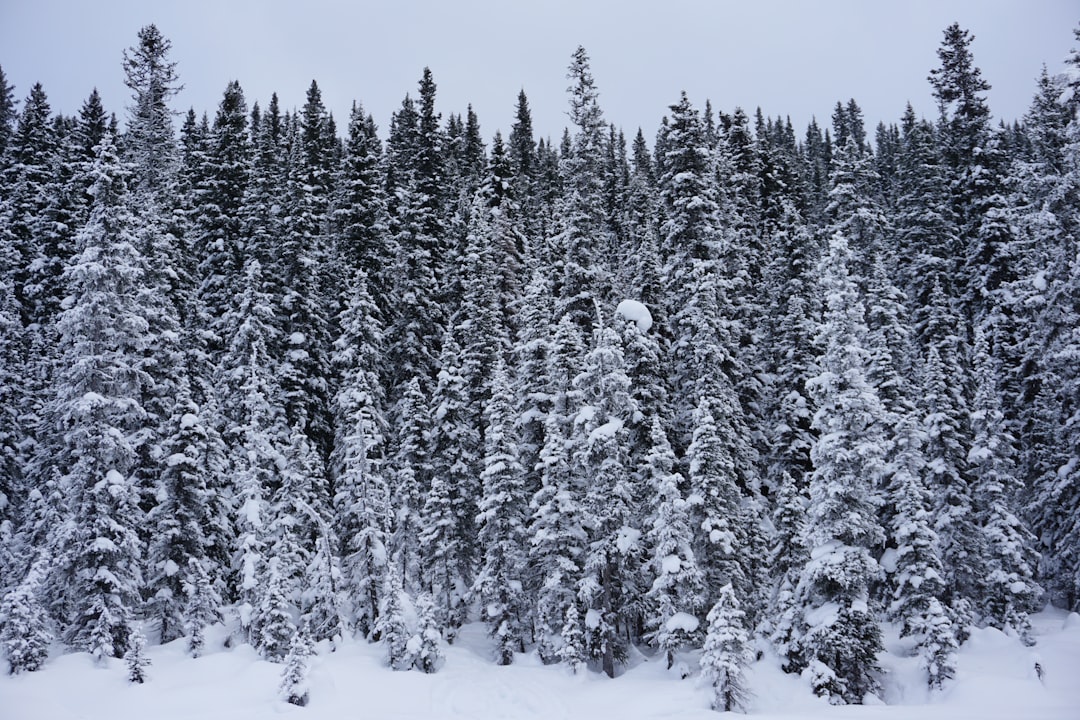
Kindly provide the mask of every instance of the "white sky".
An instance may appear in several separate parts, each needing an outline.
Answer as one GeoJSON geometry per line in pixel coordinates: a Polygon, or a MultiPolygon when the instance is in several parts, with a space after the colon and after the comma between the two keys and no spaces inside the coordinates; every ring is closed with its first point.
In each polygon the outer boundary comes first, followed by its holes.
{"type": "Polygon", "coordinates": [[[128,98],[121,65],[122,51],[135,43],[138,28],[153,22],[173,44],[172,54],[185,88],[174,103],[176,110],[214,113],[228,80],[239,79],[247,98],[264,106],[274,90],[286,108],[302,106],[309,82],[315,78],[343,133],[352,100],[361,101],[384,132],[406,92],[414,97],[423,66],[431,67],[438,89],[437,105],[444,118],[473,104],[486,137],[510,129],[519,88],[528,94],[537,135],[558,139],[566,123],[566,67],[577,44],[588,49],[605,117],[632,136],[641,125],[651,145],[659,121],[684,88],[700,108],[709,97],[717,110],[761,108],[769,116],[790,115],[800,138],[811,115],[827,127],[835,101],[854,97],[863,108],[869,129],[879,121],[897,122],[908,100],[925,116],[936,114],[926,77],[935,66],[943,29],[954,20],[974,34],[974,59],[991,85],[990,104],[996,117],[1012,120],[1026,112],[1043,62],[1053,72],[1061,69],[1080,17],[1078,0],[745,0],[738,2],[675,0],[545,0],[527,5],[511,0],[400,0],[394,2],[306,0],[0,0],[0,64],[21,102],[34,82],[42,82],[54,111],[74,113],[96,85],[107,108],[123,118],[128,98]]]}

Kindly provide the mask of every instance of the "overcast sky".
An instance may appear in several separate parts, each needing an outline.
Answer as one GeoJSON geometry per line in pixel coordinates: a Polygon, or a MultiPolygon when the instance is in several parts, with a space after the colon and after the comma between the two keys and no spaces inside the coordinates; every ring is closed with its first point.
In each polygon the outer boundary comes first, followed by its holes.
{"type": "Polygon", "coordinates": [[[214,113],[228,80],[239,79],[249,104],[277,92],[285,108],[302,106],[309,82],[315,78],[342,131],[354,98],[372,112],[383,133],[406,92],[414,95],[423,67],[430,66],[438,87],[437,107],[444,117],[473,103],[485,136],[510,129],[518,90],[526,89],[538,135],[558,138],[566,123],[566,69],[574,48],[583,44],[590,56],[606,119],[632,134],[640,125],[651,142],[659,121],[684,88],[699,108],[708,97],[717,109],[760,108],[769,116],[790,115],[800,135],[812,115],[827,125],[836,100],[857,99],[869,124],[897,121],[909,99],[921,115],[936,115],[926,77],[935,65],[943,29],[954,20],[974,34],[974,59],[991,85],[990,104],[996,117],[1011,120],[1024,115],[1042,65],[1058,72],[1071,47],[1080,15],[1078,0],[802,0],[746,0],[739,2],[672,0],[545,0],[527,4],[509,0],[421,0],[389,2],[306,0],[0,0],[0,64],[21,101],[35,82],[42,82],[54,111],[74,113],[95,86],[109,109],[123,118],[128,99],[121,66],[122,51],[135,43],[138,28],[153,22],[170,41],[184,89],[174,102],[175,110],[214,113]]]}

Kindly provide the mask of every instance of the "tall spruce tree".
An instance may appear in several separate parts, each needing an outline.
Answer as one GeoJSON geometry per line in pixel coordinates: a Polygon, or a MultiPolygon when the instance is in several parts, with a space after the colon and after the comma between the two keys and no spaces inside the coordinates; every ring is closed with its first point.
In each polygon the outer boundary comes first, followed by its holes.
{"type": "Polygon", "coordinates": [[[876,487],[885,471],[886,440],[881,423],[884,411],[875,389],[865,379],[870,357],[861,344],[866,332],[855,282],[849,274],[851,255],[845,236],[838,233],[830,239],[829,255],[821,261],[820,274],[827,308],[819,335],[823,353],[819,360],[820,374],[807,383],[818,407],[813,424],[820,434],[811,449],[810,502],[808,509],[807,543],[811,557],[804,567],[797,590],[797,601],[802,608],[800,650],[809,670],[814,691],[836,703],[862,703],[865,696],[879,692],[877,654],[882,648],[881,631],[870,609],[870,589],[880,573],[873,554],[885,538],[876,513],[880,502],[876,487]]]}

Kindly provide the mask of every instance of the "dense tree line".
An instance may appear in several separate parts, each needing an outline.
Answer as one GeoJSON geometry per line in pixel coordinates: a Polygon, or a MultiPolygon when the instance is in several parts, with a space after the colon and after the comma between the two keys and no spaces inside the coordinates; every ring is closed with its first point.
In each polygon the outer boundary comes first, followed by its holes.
{"type": "Polygon", "coordinates": [[[752,638],[835,702],[857,702],[877,690],[883,621],[896,622],[923,659],[930,687],[947,683],[970,625],[998,627],[1031,643],[1028,615],[1046,601],[1080,610],[1080,53],[1061,77],[1042,72],[1029,113],[1013,125],[993,123],[968,32],[948,27],[929,78],[940,112],[928,121],[908,112],[870,137],[856,101],[837,103],[829,129],[812,123],[800,139],[788,120],[695,107],[685,93],[669,108],[651,150],[640,130],[631,142],[604,117],[585,49],[576,50],[568,71],[571,126],[559,141],[535,138],[524,92],[510,134],[485,141],[475,113],[440,115],[430,70],[391,118],[385,140],[360,104],[339,130],[313,81],[299,111],[248,102],[239,83],[229,83],[213,118],[188,111],[177,138],[171,102],[180,86],[169,43],[153,25],[142,29],[122,65],[133,97],[122,131],[94,91],[74,118],[53,114],[40,84],[20,104],[0,70],[0,639],[12,673],[40,668],[54,639],[99,658],[128,656],[133,679],[143,679],[142,636],[203,651],[206,627],[223,620],[267,659],[285,663],[283,697],[306,703],[305,667],[313,642],[354,636],[384,643],[391,668],[434,671],[464,622],[488,623],[501,665],[534,651],[546,662],[615,673],[632,645],[655,647],[672,667],[681,651],[698,647],[720,709],[739,708],[752,638]]]}

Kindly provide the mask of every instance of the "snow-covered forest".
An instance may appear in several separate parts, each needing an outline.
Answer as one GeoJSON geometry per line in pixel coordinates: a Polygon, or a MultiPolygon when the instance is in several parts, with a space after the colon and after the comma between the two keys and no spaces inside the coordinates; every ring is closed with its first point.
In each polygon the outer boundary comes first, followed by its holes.
{"type": "Polygon", "coordinates": [[[143,683],[149,647],[179,642],[192,658],[224,645],[281,664],[281,699],[307,704],[310,657],[358,640],[373,643],[389,670],[440,672],[458,635],[486,626],[492,664],[563,664],[569,673],[616,676],[642,654],[678,675],[700,675],[716,710],[746,710],[748,665],[766,654],[835,705],[881,699],[886,627],[896,628],[930,695],[949,687],[966,640],[992,627],[1033,646],[1032,616],[1047,605],[1080,612],[1080,50],[1070,55],[1067,73],[1033,78],[1031,110],[1013,123],[994,120],[967,31],[947,27],[928,79],[941,113],[867,128],[856,100],[839,101],[829,122],[798,130],[787,120],[674,95],[656,137],[628,136],[604,115],[585,49],[575,51],[567,69],[570,126],[560,138],[536,138],[524,91],[510,131],[485,137],[474,111],[441,112],[433,73],[426,71],[382,130],[358,102],[348,118],[332,118],[314,81],[298,111],[229,84],[213,113],[172,107],[181,82],[167,39],[152,25],[141,30],[122,60],[131,103],[113,113],[93,91],[75,117],[54,114],[40,84],[21,98],[0,74],[0,650],[12,675],[44,669],[66,651],[125,660],[129,680],[143,683]]]}

